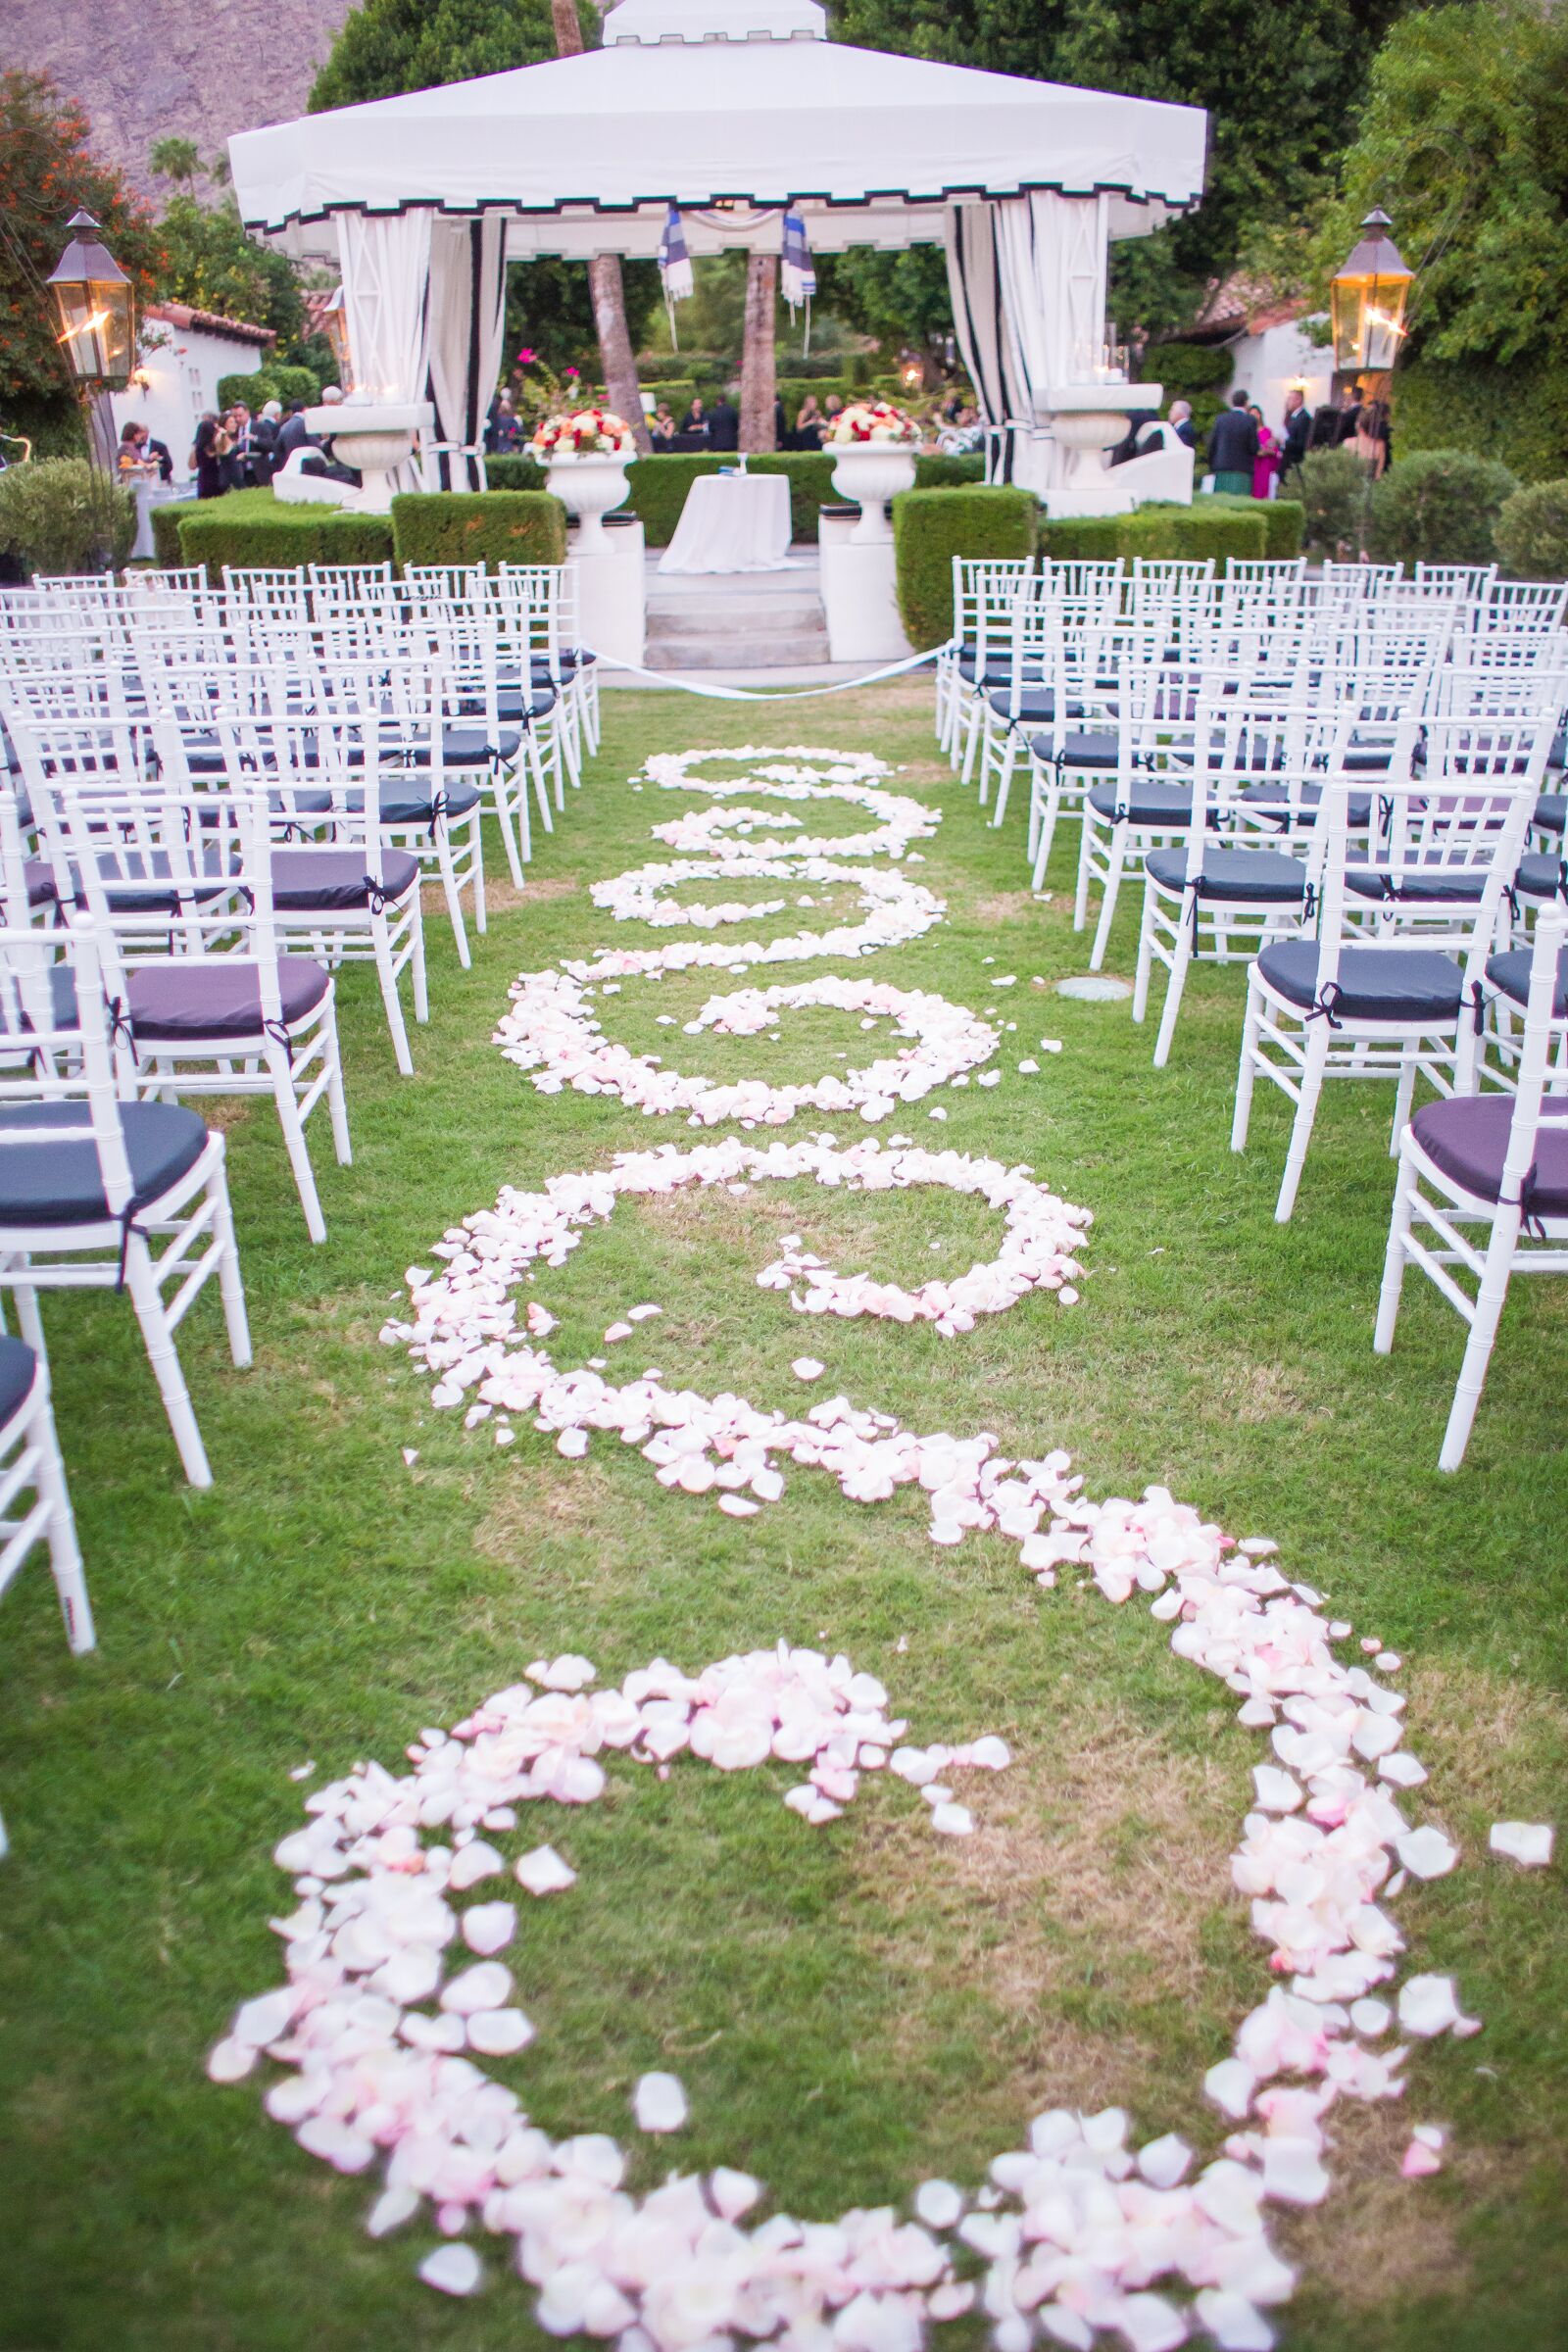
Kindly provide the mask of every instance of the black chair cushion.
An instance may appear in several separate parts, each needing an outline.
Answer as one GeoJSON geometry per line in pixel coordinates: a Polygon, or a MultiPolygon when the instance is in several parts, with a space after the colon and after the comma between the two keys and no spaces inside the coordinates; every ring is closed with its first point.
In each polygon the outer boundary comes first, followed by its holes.
{"type": "MultiPolygon", "coordinates": [[[[85,1225],[103,1221],[110,1215],[101,1181],[97,1154],[91,1141],[50,1142],[49,1130],[82,1128],[87,1118],[85,1103],[70,1102],[0,1105],[0,1227],[85,1225]],[[19,1130],[30,1138],[22,1144],[9,1139],[19,1130]]],[[[131,1210],[139,1212],[166,1194],[193,1167],[207,1146],[208,1130],[199,1113],[185,1106],[156,1102],[124,1102],[119,1109],[132,1180],[131,1210]]]]}
{"type": "MultiPolygon", "coordinates": [[[[1423,1105],[1412,1122],[1414,1139],[1439,1170],[1474,1198],[1493,1202],[1498,1201],[1514,1108],[1513,1096],[1494,1093],[1485,1096],[1452,1098],[1423,1105]]],[[[1538,1127],[1534,1159],[1521,1191],[1526,1212],[1544,1217],[1568,1217],[1568,1124],[1551,1119],[1538,1127]]]]}
{"type": "Polygon", "coordinates": [[[28,859],[24,862],[29,907],[55,902],[57,896],[52,870],[47,861],[40,859],[28,859]]]}
{"type": "MultiPolygon", "coordinates": [[[[274,910],[284,913],[362,909],[369,906],[373,885],[367,874],[364,859],[355,851],[319,850],[284,850],[273,853],[271,868],[274,910]]],[[[380,891],[387,902],[400,900],[418,883],[419,871],[417,859],[406,852],[383,850],[380,891]]]]}
{"type": "MultiPolygon", "coordinates": [[[[1521,1007],[1527,1004],[1532,952],[1527,949],[1508,952],[1489,959],[1486,968],[1487,980],[1502,995],[1521,1007]]],[[[1568,1017],[1568,948],[1560,953],[1552,1011],[1554,1019],[1568,1017]]]]}
{"type": "Polygon", "coordinates": [[[1130,803],[1119,800],[1119,783],[1096,785],[1087,796],[1088,807],[1106,820],[1117,821],[1124,817],[1134,825],[1168,830],[1183,828],[1191,821],[1192,794],[1190,787],[1161,785],[1151,781],[1140,781],[1133,789],[1130,803]]]}
{"type": "MultiPolygon", "coordinates": [[[[1288,787],[1270,781],[1245,787],[1239,797],[1251,807],[1266,809],[1274,804],[1287,802],[1288,787]]],[[[1350,830],[1365,830],[1370,825],[1372,805],[1371,796],[1351,795],[1348,801],[1348,825],[1350,830]]],[[[1322,787],[1310,785],[1303,788],[1299,796],[1300,822],[1307,827],[1315,821],[1314,814],[1322,801],[1322,787]]]]}
{"type": "Polygon", "coordinates": [[[1562,836],[1565,828],[1565,817],[1568,813],[1568,795],[1543,795],[1538,801],[1532,821],[1535,829],[1562,836]]]}
{"type": "MultiPolygon", "coordinates": [[[[383,826],[431,825],[433,818],[431,796],[412,781],[406,785],[383,779],[380,790],[380,816],[383,826]]],[[[449,778],[444,789],[445,813],[451,818],[465,817],[478,806],[481,796],[478,786],[449,778]]]]}
{"type": "MultiPolygon", "coordinates": [[[[74,971],[70,964],[62,961],[48,967],[47,978],[51,1002],[51,1025],[58,1030],[74,1030],[77,1024],[77,1005],[74,971]]],[[[9,1034],[9,1024],[4,1014],[0,1011],[0,1035],[9,1034]]],[[[31,1027],[24,1019],[24,1028],[31,1027]]]]}
{"type": "MultiPolygon", "coordinates": [[[[1243,905],[1297,905],[1304,898],[1305,870],[1298,860],[1280,852],[1214,849],[1205,850],[1202,874],[1198,893],[1199,899],[1243,905]]],[[[1144,860],[1148,871],[1162,889],[1179,893],[1187,887],[1187,853],[1180,848],[1152,851],[1144,860]]]]}
{"type": "Polygon", "coordinates": [[[1485,893],[1489,875],[1481,868],[1432,866],[1423,868],[1407,868],[1397,882],[1388,868],[1347,868],[1347,889],[1356,896],[1370,901],[1402,905],[1478,905],[1485,893]]]}
{"type": "MultiPolygon", "coordinates": [[[[174,958],[168,962],[133,967],[127,975],[128,1008],[137,1046],[187,1039],[261,1040],[264,1034],[258,965],[236,956],[208,959],[174,958]]],[[[277,965],[282,1020],[290,1028],[321,1004],[331,985],[328,971],[309,958],[280,957],[277,965]]]]}
{"type": "Polygon", "coordinates": [[[11,1422],[26,1400],[31,1391],[36,1371],[36,1357],[33,1350],[18,1338],[0,1335],[0,1431],[11,1422]]]}
{"type": "MultiPolygon", "coordinates": [[[[1343,947],[1334,1011],[1337,1018],[1410,1026],[1427,1022],[1442,1027],[1456,1019],[1462,1003],[1462,976],[1458,964],[1437,950],[1343,947]]],[[[1317,1004],[1319,945],[1313,940],[1278,942],[1263,949],[1256,962],[1261,977],[1291,1004],[1306,1010],[1317,1004]]]]}
{"type": "MultiPolygon", "coordinates": [[[[497,704],[499,718],[514,727],[523,717],[523,704],[520,686],[499,688],[497,704]]],[[[554,688],[547,683],[535,680],[529,697],[528,710],[530,717],[543,717],[554,709],[559,698],[554,688]]]]}
{"type": "Polygon", "coordinates": [[[1515,890],[1524,897],[1549,899],[1561,893],[1568,896],[1568,878],[1563,859],[1558,852],[1527,854],[1520,861],[1515,876],[1515,890]]]}
{"type": "MultiPolygon", "coordinates": [[[[1055,715],[1055,697],[1054,689],[1045,685],[1025,683],[1019,694],[1016,716],[1021,723],[1030,724],[1051,723],[1055,715]]],[[[1012,717],[1010,689],[1004,683],[990,688],[987,694],[988,705],[997,715],[1004,718],[1012,717]]]]}

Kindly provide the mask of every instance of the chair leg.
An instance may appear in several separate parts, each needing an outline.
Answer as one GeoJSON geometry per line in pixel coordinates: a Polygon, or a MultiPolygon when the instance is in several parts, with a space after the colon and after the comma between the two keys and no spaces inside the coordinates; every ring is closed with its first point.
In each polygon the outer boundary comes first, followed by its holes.
{"type": "Polygon", "coordinates": [[[1300,1077],[1297,1105],[1275,1216],[1277,1223],[1289,1222],[1292,1216],[1315,1120],[1315,1114],[1325,1073],[1328,1044],[1314,1037],[1309,1041],[1300,1077]]]}
{"type": "Polygon", "coordinates": [[[1261,1023],[1261,1004],[1254,981],[1250,973],[1247,1005],[1240,1058],[1231,1141],[1231,1151],[1238,1153],[1246,1149],[1249,1135],[1250,1110],[1255,1082],[1258,1046],[1261,1023]]]}
{"type": "Polygon", "coordinates": [[[411,933],[411,966],[413,981],[413,1001],[416,1020],[421,1024],[427,1023],[429,1016],[429,1000],[422,913],[422,896],[419,888],[416,888],[410,909],[411,933]]]}
{"type": "Polygon", "coordinates": [[[492,800],[512,880],[515,888],[522,889],[523,874],[512,806],[512,777],[498,767],[493,773],[492,800]]]}
{"type": "Polygon", "coordinates": [[[1132,1018],[1135,1024],[1142,1024],[1146,1017],[1153,957],[1153,926],[1157,909],[1152,879],[1146,871],[1132,1008],[1132,1018]]]}
{"type": "Polygon", "coordinates": [[[1017,737],[1015,728],[1008,728],[1005,746],[997,787],[997,796],[992,817],[993,827],[1000,828],[1004,820],[1017,755],[1017,737]]]}
{"type": "Polygon", "coordinates": [[[1502,1308],[1505,1302],[1519,1227],[1519,1211],[1502,1207],[1494,1220],[1465,1352],[1439,1460],[1440,1471],[1451,1473],[1461,1466],[1477,1411],[1502,1308]]]}
{"type": "Polygon", "coordinates": [[[252,1361],[252,1348],[237,1241],[235,1235],[224,1162],[220,1161],[207,1189],[213,1208],[213,1230],[218,1249],[218,1275],[232,1364],[239,1369],[246,1369],[252,1361]]]}
{"type": "Polygon", "coordinates": [[[196,1488],[211,1488],[213,1478],[159,1289],[147,1242],[132,1230],[126,1247],[125,1281],[187,1481],[196,1488]]]}
{"type": "Polygon", "coordinates": [[[475,928],[478,935],[483,936],[487,930],[487,910],[483,858],[482,806],[475,808],[468,822],[468,838],[470,858],[470,876],[474,902],[475,928]]]}
{"type": "Polygon", "coordinates": [[[1406,1154],[1401,1151],[1373,1341],[1374,1351],[1384,1355],[1392,1353],[1407,1259],[1406,1245],[1411,1228],[1416,1178],[1406,1154]]]}
{"type": "Polygon", "coordinates": [[[1059,812],[1061,787],[1058,779],[1046,786],[1042,802],[1031,878],[1031,889],[1037,893],[1042,889],[1049,866],[1059,812]]]}
{"type": "Polygon", "coordinates": [[[1400,1139],[1410,1119],[1417,1066],[1415,1052],[1413,1046],[1402,1057],[1396,1091],[1396,1103],[1389,1150],[1391,1157],[1398,1158],[1400,1139]]]}
{"type": "Polygon", "coordinates": [[[352,1151],[343,1079],[340,1045],[335,1018],[335,1003],[329,1002],[323,1017],[323,1043],[327,1057],[327,1099],[330,1127],[338,1165],[352,1165],[352,1151]]]}
{"type": "Polygon", "coordinates": [[[95,1630],[74,1515],[54,1423],[51,1400],[46,1387],[33,1414],[32,1433],[38,1455],[37,1492],[49,1510],[48,1543],[53,1573],[70,1647],[74,1654],[82,1654],[96,1646],[95,1630]]]}
{"type": "MultiPolygon", "coordinates": [[[[404,1075],[414,1075],[414,1065],[403,1013],[391,948],[384,917],[374,917],[371,926],[372,949],[383,1004],[398,1069],[404,1075]]],[[[417,908],[417,891],[415,895],[416,913],[417,908]]]]}
{"type": "Polygon", "coordinates": [[[441,884],[456,942],[461,966],[466,970],[471,968],[471,957],[464,919],[449,832],[443,826],[436,844],[436,856],[441,884]]]}
{"type": "Polygon", "coordinates": [[[265,1059],[271,1078],[274,1099],[310,1239],[318,1245],[326,1240],[326,1231],[298,1105],[287,1050],[269,1038],[265,1059]]]}
{"type": "Polygon", "coordinates": [[[1086,804],[1081,829],[1073,925],[1075,932],[1081,932],[1086,928],[1089,890],[1091,875],[1091,856],[1094,840],[1094,832],[1090,812],[1086,804]]]}
{"type": "Polygon", "coordinates": [[[1127,829],[1126,824],[1117,824],[1112,830],[1108,853],[1108,868],[1101,909],[1089,961],[1091,971],[1100,971],[1106,951],[1125,865],[1127,829]]]}

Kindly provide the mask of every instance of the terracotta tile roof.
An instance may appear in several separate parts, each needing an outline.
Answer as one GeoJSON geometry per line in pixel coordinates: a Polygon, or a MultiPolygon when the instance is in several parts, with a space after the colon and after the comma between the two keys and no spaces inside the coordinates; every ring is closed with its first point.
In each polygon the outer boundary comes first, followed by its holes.
{"type": "Polygon", "coordinates": [[[242,341],[267,346],[276,342],[276,331],[252,322],[233,319],[180,303],[167,302],[148,306],[143,316],[173,325],[180,329],[203,329],[242,341]]]}

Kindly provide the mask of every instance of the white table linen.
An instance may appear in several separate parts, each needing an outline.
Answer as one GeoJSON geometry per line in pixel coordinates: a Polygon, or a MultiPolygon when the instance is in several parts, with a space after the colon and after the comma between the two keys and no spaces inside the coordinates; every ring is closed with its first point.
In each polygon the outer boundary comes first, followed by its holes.
{"type": "Polygon", "coordinates": [[[699,475],[693,480],[673,537],[659,564],[660,573],[717,574],[763,571],[787,566],[790,538],[790,487],[785,475],[738,474],[699,475]]]}

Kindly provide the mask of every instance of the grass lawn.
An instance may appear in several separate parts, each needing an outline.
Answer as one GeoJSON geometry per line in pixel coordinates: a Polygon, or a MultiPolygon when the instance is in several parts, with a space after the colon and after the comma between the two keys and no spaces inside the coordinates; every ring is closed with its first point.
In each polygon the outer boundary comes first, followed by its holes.
{"type": "MultiPolygon", "coordinates": [[[[17,2352],[319,2352],[540,2343],[516,2281],[453,2305],[413,2279],[430,2235],[365,2236],[370,2181],[338,2179],[262,2114],[257,2083],[213,2087],[202,2064],[237,2001],[278,1981],[269,1916],[291,1906],[270,1849],[302,1816],[288,1769],[314,1757],[323,1779],[455,1719],[542,1652],[584,1650],[611,1681],[662,1651],[689,1667],[784,1637],[842,1649],[884,1680],[918,1740],[1002,1733],[1017,1761],[965,1792],[983,1826],[966,1844],[932,1839],[910,1791],[879,1775],[832,1829],[810,1833],[777,1801],[795,1772],[614,1771],[606,1802],[541,1827],[583,1874],[570,1902],[533,1906],[510,1954],[539,2041],[498,2068],[545,2130],[629,2132],[629,2086],[647,2067],[672,2067],[692,2096],[681,2166],[741,2165],[807,2217],[896,2198],[929,2172],[971,2182],[1045,2105],[1116,2103],[1213,2151],[1223,2132],[1199,2084],[1268,1980],[1227,1870],[1259,1749],[1138,1604],[1115,1610],[1072,1578],[1043,1596],[995,1538],[938,1550],[912,1498],[858,1509],[814,1472],[750,1523],[658,1487],[638,1455],[603,1437],[574,1464],[521,1420],[510,1452],[427,1405],[427,1383],[375,1338],[410,1263],[496,1192],[691,1132],[580,1095],[541,1098],[488,1042],[512,975],[597,945],[668,938],[596,912],[586,885],[663,852],[646,828],[706,802],[625,785],[651,751],[797,738],[879,753],[949,812],[918,875],[948,898],[945,925],[856,969],[1013,1021],[998,1089],[950,1091],[940,1131],[916,1105],[883,1127],[1018,1160],[1097,1215],[1078,1307],[1037,1296],[954,1342],[925,1328],[802,1320],[752,1278],[791,1228],[836,1263],[917,1283],[995,1239],[990,1213],[944,1194],[847,1199],[806,1184],[621,1205],[536,1293],[563,1318],[551,1349],[569,1365],[638,1298],[666,1309],[636,1343],[674,1384],[797,1405],[789,1360],[808,1348],[838,1389],[921,1430],[995,1431],[1007,1453],[1068,1446],[1097,1495],[1161,1482],[1242,1534],[1268,1534],[1344,1616],[1403,1653],[1412,1747],[1433,1775],[1410,1808],[1460,1840],[1461,1870],[1397,1901],[1415,1966],[1456,1973],[1482,2036],[1416,2048],[1403,2107],[1334,2110],[1333,2195],[1275,2233],[1303,2271],[1282,2336],[1300,2352],[1532,2352],[1568,2334],[1568,1927],[1561,1867],[1528,1875],[1485,1853],[1492,1820],[1564,1820],[1568,1311],[1561,1286],[1515,1286],[1464,1471],[1434,1467],[1463,1343],[1459,1321],[1414,1274],[1392,1359],[1369,1347],[1392,1189],[1386,1086],[1330,1088],[1292,1227],[1273,1225],[1287,1106],[1260,1095],[1248,1154],[1228,1152],[1242,976],[1197,967],[1169,1071],[1151,1069],[1153,1028],[1032,984],[1084,968],[1063,837],[1044,906],[1026,892],[1021,809],[998,837],[933,756],[928,683],[759,712],[662,694],[608,694],[604,750],[518,898],[503,888],[468,975],[431,906],[433,1017],[400,1081],[366,968],[339,984],[355,1165],[336,1170],[321,1120],[315,1147],[330,1240],[309,1247],[270,1108],[234,1106],[229,1164],[258,1360],[231,1371],[213,1297],[181,1335],[217,1487],[185,1489],[126,1302],[108,1296],[48,1302],[53,1376],[101,1646],[71,1659],[41,1560],[7,1597],[0,1625],[0,1800],[14,1849],[0,1870],[0,2345],[17,2352]],[[1414,2121],[1452,2128],[1447,2171],[1405,2184],[1397,2156],[1414,2121]]],[[[712,1075],[807,1079],[866,1046],[854,1015],[787,1015],[777,1044],[661,1028],[732,981],[701,975],[626,985],[597,1006],[608,1032],[712,1075]]],[[[1131,975],[1137,893],[1127,893],[1109,966],[1131,975]]],[[[855,831],[860,811],[806,804],[809,831],[855,831]]],[[[671,2157],[643,2143],[636,2181],[652,2186],[671,2157]]]]}

